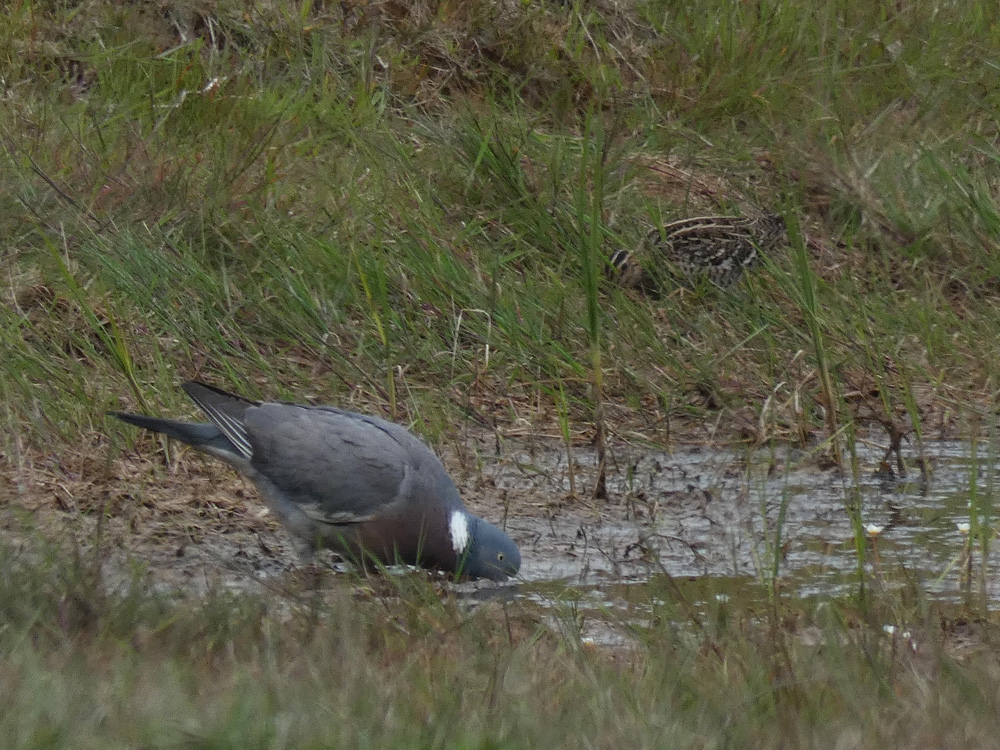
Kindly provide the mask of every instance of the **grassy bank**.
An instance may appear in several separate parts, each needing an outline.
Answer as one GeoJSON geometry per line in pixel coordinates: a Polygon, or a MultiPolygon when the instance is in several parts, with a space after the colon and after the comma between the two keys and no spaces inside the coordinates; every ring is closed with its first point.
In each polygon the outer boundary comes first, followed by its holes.
{"type": "MultiPolygon", "coordinates": [[[[1000,353],[997,181],[998,28],[986,3],[819,3],[525,2],[32,2],[14,0],[0,20],[0,470],[0,519],[14,542],[0,568],[0,681],[13,709],[0,712],[0,725],[13,746],[402,746],[985,747],[994,744],[996,652],[989,622],[977,623],[975,660],[942,647],[941,617],[919,597],[713,613],[700,626],[674,602],[649,626],[626,623],[628,648],[593,648],[528,602],[490,603],[470,613],[430,582],[342,584],[316,593],[158,597],[137,586],[120,590],[70,550],[44,551],[64,520],[86,520],[82,549],[94,547],[103,522],[125,536],[141,503],[206,537],[226,525],[264,523],[221,504],[213,478],[143,465],[123,480],[121,431],[104,424],[108,408],[188,415],[178,381],[195,377],[254,396],[336,403],[400,420],[438,446],[459,445],[459,434],[561,438],[570,449],[605,429],[611,441],[793,444],[848,458],[860,433],[915,450],[924,436],[991,437],[1000,353]],[[653,225],[692,215],[780,210],[790,227],[790,244],[734,289],[667,290],[657,298],[621,290],[603,276],[606,256],[635,246],[653,225]],[[916,651],[881,630],[889,622],[927,623],[916,651]],[[198,498],[198,507],[166,507],[150,480],[198,498]],[[20,533],[25,515],[41,519],[37,535],[20,533]]],[[[518,497],[496,495],[486,515],[518,514],[518,497]]],[[[564,624],[577,617],[571,603],[555,608],[564,624]]],[[[223,488],[234,505],[241,490],[231,480],[223,488]]],[[[650,590],[650,607],[673,596],[650,590]]]]}
{"type": "Polygon", "coordinates": [[[978,3],[896,11],[848,3],[719,8],[709,2],[681,11],[668,4],[346,4],[134,3],[15,3],[0,29],[5,105],[0,116],[4,164],[0,225],[7,268],[3,394],[7,432],[39,445],[101,430],[100,413],[121,401],[181,405],[173,383],[192,374],[270,396],[354,400],[417,423],[432,440],[464,418],[489,427],[524,420],[544,426],[561,411],[584,428],[592,415],[593,343],[597,335],[609,421],[665,438],[672,426],[704,422],[736,427],[726,434],[760,440],[825,434],[824,418],[926,421],[935,429],[990,403],[996,374],[997,216],[991,192],[997,168],[988,21],[978,3]],[[601,286],[596,317],[588,313],[587,256],[633,246],[651,224],[695,213],[781,209],[793,225],[793,247],[733,294],[671,295],[655,301],[601,286]]]}

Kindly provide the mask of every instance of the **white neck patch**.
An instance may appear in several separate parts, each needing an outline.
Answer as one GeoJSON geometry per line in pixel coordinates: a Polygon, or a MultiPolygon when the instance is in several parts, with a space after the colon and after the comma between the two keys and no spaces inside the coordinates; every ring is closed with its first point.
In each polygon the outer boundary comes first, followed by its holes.
{"type": "Polygon", "coordinates": [[[470,541],[470,531],[467,517],[464,512],[456,510],[451,515],[449,519],[449,531],[453,549],[456,555],[462,555],[466,549],[470,541]]]}

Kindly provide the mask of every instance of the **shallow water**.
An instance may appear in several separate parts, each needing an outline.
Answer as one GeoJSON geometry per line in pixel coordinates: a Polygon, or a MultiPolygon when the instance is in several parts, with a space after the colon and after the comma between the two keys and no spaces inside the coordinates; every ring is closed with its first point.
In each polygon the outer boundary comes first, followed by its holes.
{"type": "MultiPolygon", "coordinates": [[[[477,499],[490,521],[501,522],[498,507],[505,496],[517,513],[506,520],[506,528],[521,548],[523,563],[519,580],[500,585],[483,582],[444,584],[470,605],[489,599],[537,601],[555,629],[608,646],[627,642],[642,626],[664,618],[673,622],[724,615],[727,608],[750,614],[768,602],[768,582],[773,578],[785,600],[814,600],[858,592],[861,579],[849,506],[858,508],[859,524],[882,527],[877,540],[861,531],[867,589],[903,589],[944,605],[970,603],[996,608],[1000,587],[993,574],[999,560],[993,543],[984,566],[976,540],[970,582],[961,563],[969,537],[961,535],[956,524],[970,522],[970,498],[975,497],[984,529],[995,525],[992,513],[1000,466],[997,446],[982,446],[974,452],[968,443],[927,441],[923,448],[931,470],[926,478],[914,467],[901,479],[877,474],[885,450],[877,446],[859,448],[854,472],[820,468],[815,458],[788,449],[777,454],[684,447],[670,453],[634,444],[610,452],[607,503],[570,499],[566,455],[551,443],[527,445],[493,458],[479,453],[478,472],[458,478],[464,496],[477,499]]],[[[287,576],[302,568],[287,533],[270,523],[255,528],[220,522],[224,532],[203,532],[197,542],[172,521],[163,523],[160,536],[147,532],[131,551],[148,565],[150,584],[166,592],[285,590],[287,576]]],[[[106,580],[113,585],[130,586],[133,558],[126,549],[106,562],[106,580]]],[[[575,449],[576,485],[582,495],[592,480],[595,455],[582,448],[575,449]]],[[[908,445],[903,454],[914,465],[917,451],[908,445]]]]}
{"type": "MultiPolygon", "coordinates": [[[[977,574],[983,565],[978,541],[974,544],[972,585],[964,575],[963,555],[969,540],[956,525],[970,522],[970,500],[974,492],[982,523],[990,527],[999,466],[995,450],[956,442],[925,441],[924,450],[932,469],[926,478],[914,467],[902,478],[877,474],[884,451],[876,446],[859,450],[855,473],[819,468],[813,460],[787,452],[773,458],[767,453],[743,454],[714,450],[684,449],[669,453],[632,449],[614,454],[607,484],[614,501],[591,511],[573,507],[571,502],[541,518],[510,518],[506,527],[522,547],[522,579],[532,584],[563,583],[548,589],[556,600],[563,597],[565,584],[595,605],[628,608],[629,587],[641,588],[648,603],[648,584],[664,578],[688,593],[694,606],[705,607],[728,597],[758,595],[775,570],[783,594],[799,598],[834,596],[858,590],[858,555],[849,507],[857,507],[860,525],[882,527],[876,538],[866,531],[860,534],[869,581],[887,588],[913,586],[935,601],[958,603],[983,590],[992,606],[1000,590],[991,573],[997,561],[996,545],[991,545],[984,577],[977,574]]],[[[566,497],[569,485],[564,454],[535,449],[483,468],[498,488],[512,493],[533,492],[553,498],[566,497]]],[[[578,450],[577,487],[585,487],[592,475],[594,455],[578,450]]],[[[912,462],[916,451],[903,451],[912,462]]]]}

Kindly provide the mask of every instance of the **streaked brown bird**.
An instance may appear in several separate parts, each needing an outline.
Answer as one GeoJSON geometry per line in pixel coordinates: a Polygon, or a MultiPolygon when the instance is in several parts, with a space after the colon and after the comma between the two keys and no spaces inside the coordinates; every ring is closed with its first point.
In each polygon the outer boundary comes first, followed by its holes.
{"type": "Polygon", "coordinates": [[[610,258],[609,273],[624,288],[656,289],[658,280],[666,274],[689,286],[704,278],[722,288],[737,282],[745,270],[759,264],[762,254],[788,241],[784,218],[778,213],[768,213],[758,217],[708,216],[683,219],[650,231],[637,251],[618,250],[610,258]]]}

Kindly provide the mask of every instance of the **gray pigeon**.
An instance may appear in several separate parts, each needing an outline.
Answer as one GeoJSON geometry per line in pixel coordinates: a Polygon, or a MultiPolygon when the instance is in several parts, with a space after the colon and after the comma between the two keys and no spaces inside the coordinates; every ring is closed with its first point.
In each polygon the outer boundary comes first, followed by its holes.
{"type": "Polygon", "coordinates": [[[400,425],[378,418],[326,406],[254,402],[193,380],[181,386],[212,422],[192,423],[111,411],[111,415],[130,424],[170,436],[229,463],[256,483],[272,513],[295,535],[313,546],[326,546],[363,565],[367,559],[387,564],[399,562],[499,581],[515,575],[520,567],[520,551],[504,531],[468,512],[442,463],[423,442],[400,425]]]}

